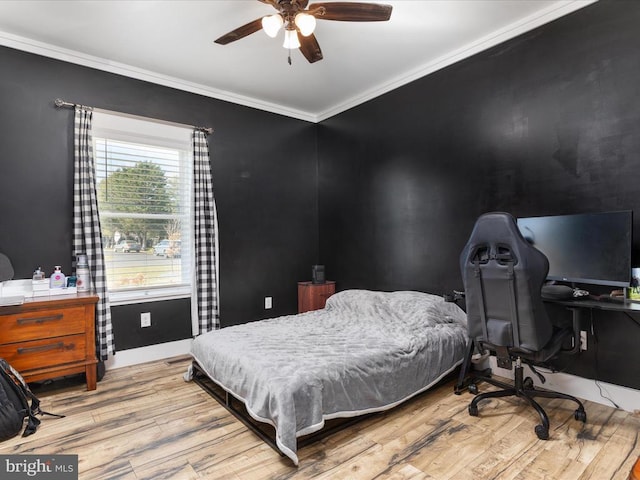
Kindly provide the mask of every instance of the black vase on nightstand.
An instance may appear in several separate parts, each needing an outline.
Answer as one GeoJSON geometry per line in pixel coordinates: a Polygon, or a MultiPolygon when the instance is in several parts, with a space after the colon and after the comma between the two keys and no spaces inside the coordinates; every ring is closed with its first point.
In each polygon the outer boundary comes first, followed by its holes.
{"type": "Polygon", "coordinates": [[[313,265],[312,268],[312,283],[315,284],[324,284],[325,282],[325,270],[324,265],[313,265]]]}

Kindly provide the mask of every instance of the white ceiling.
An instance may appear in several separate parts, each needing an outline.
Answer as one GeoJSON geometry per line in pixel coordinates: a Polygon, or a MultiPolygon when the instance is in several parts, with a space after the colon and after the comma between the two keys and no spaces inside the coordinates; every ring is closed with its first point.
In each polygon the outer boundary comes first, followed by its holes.
{"type": "Polygon", "coordinates": [[[590,4],[595,0],[381,0],[394,6],[390,21],[369,23],[318,21],[315,33],[325,58],[310,65],[299,51],[292,52],[292,65],[287,64],[287,51],[282,46],[282,33],[273,40],[260,31],[223,47],[213,42],[218,37],[259,17],[276,12],[272,7],[255,0],[206,1],[98,0],[89,1],[73,0],[0,0],[0,44],[124,75],[313,122],[322,120],[496,44],[590,4]]]}

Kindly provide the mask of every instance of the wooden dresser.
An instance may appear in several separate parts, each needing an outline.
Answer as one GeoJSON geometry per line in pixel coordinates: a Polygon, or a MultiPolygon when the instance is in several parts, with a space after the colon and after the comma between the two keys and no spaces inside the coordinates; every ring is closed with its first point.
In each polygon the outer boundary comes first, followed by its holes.
{"type": "Polygon", "coordinates": [[[9,362],[24,378],[28,382],[38,381],[73,374],[86,373],[87,390],[96,390],[95,317],[95,306],[99,298],[92,294],[77,294],[46,297],[27,298],[22,305],[0,307],[0,356],[9,362]]]}
{"type": "Polygon", "coordinates": [[[310,281],[298,283],[298,312],[301,313],[309,311],[321,309],[325,307],[326,300],[335,293],[335,281],[330,281],[320,284],[314,284],[310,281]]]}

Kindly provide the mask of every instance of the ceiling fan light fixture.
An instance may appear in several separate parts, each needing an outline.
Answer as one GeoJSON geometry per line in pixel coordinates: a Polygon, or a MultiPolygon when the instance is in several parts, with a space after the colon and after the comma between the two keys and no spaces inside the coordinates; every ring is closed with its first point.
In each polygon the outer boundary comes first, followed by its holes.
{"type": "Polygon", "coordinates": [[[295,17],[294,21],[301,34],[306,37],[310,35],[314,32],[316,25],[316,18],[312,15],[305,13],[299,12],[295,17]]]}
{"type": "Polygon", "coordinates": [[[287,29],[285,31],[283,47],[287,49],[296,49],[300,47],[300,43],[298,37],[296,29],[291,30],[287,29]]]}
{"type": "Polygon", "coordinates": [[[284,30],[284,40],[283,47],[289,50],[288,61],[291,65],[291,50],[298,49],[310,64],[323,59],[323,55],[314,32],[317,19],[347,22],[381,22],[389,20],[393,9],[392,5],[383,4],[366,1],[322,1],[309,4],[310,0],[259,0],[262,4],[267,4],[277,10],[278,14],[262,16],[223,35],[214,41],[218,45],[226,45],[251,35],[262,29],[269,36],[275,39],[280,29],[284,30]]]}
{"type": "Polygon", "coordinates": [[[279,14],[273,14],[275,15],[266,16],[261,19],[262,27],[265,32],[269,37],[274,38],[276,37],[278,33],[284,22],[282,16],[279,14]]]}

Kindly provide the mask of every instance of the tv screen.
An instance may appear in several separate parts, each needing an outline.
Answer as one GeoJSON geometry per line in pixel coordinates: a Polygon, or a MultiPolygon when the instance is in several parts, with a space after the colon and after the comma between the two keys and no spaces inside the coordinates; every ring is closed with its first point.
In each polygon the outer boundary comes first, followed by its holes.
{"type": "Polygon", "coordinates": [[[517,220],[519,229],[526,239],[547,256],[549,263],[549,273],[547,278],[551,280],[623,287],[629,287],[631,278],[632,220],[632,211],[521,218],[517,220]]]}

